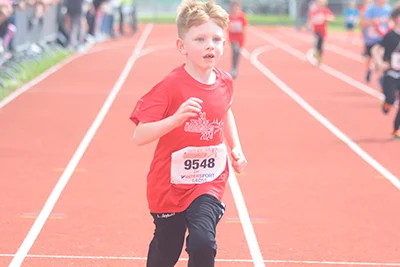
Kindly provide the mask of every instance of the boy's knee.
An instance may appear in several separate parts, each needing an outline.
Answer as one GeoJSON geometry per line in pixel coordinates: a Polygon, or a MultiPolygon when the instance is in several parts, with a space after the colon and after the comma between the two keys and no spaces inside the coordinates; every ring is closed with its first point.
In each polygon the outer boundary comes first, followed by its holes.
{"type": "Polygon", "coordinates": [[[232,48],[234,52],[238,53],[240,49],[240,46],[238,42],[233,42],[232,44],[232,48]]]}
{"type": "Polygon", "coordinates": [[[192,231],[189,235],[187,245],[187,250],[189,253],[192,252],[201,252],[208,253],[212,252],[213,253],[217,250],[217,246],[215,238],[212,233],[200,229],[192,231]]]}

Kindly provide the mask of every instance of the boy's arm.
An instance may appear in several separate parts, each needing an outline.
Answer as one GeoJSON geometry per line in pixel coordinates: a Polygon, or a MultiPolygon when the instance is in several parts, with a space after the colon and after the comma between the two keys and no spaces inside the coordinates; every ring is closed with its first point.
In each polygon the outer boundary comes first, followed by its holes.
{"type": "Polygon", "coordinates": [[[335,20],[335,15],[333,14],[329,14],[327,17],[327,21],[330,21],[331,22],[335,20]]]}
{"type": "Polygon", "coordinates": [[[196,117],[201,110],[202,109],[201,105],[203,101],[197,98],[191,97],[181,105],[175,113],[171,116],[165,118],[161,120],[155,122],[151,122],[143,123],[139,122],[134,132],[133,137],[134,142],[138,145],[144,145],[152,142],[160,138],[177,127],[181,125],[188,119],[192,117],[196,117]]]}
{"type": "Polygon", "coordinates": [[[134,132],[133,136],[133,140],[137,145],[141,146],[152,142],[160,138],[169,132],[173,130],[176,126],[175,121],[173,115],[162,120],[154,122],[144,123],[139,122],[134,132]]]}
{"type": "Polygon", "coordinates": [[[235,119],[233,113],[231,109],[230,108],[225,116],[224,123],[224,136],[227,142],[227,143],[231,150],[236,149],[240,149],[241,151],[241,146],[237,129],[235,119]]]}
{"type": "Polygon", "coordinates": [[[335,16],[333,12],[332,11],[328,9],[327,18],[326,16],[327,20],[328,21],[330,22],[335,20],[335,16]]]}
{"type": "Polygon", "coordinates": [[[385,49],[380,43],[378,43],[372,47],[371,52],[373,59],[377,65],[378,68],[382,70],[389,68],[389,64],[383,60],[385,49]]]}
{"type": "Polygon", "coordinates": [[[237,173],[241,173],[247,165],[247,161],[243,153],[240,142],[236,125],[233,113],[231,109],[229,109],[225,117],[224,122],[224,134],[226,141],[228,145],[231,149],[231,155],[233,160],[232,162],[232,166],[237,173]]]}

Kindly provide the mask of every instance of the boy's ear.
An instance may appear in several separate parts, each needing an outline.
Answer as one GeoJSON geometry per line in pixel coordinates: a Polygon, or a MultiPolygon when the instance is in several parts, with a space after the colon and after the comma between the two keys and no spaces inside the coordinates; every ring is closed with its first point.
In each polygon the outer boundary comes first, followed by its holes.
{"type": "Polygon", "coordinates": [[[184,45],[184,41],[180,38],[178,38],[176,42],[176,45],[179,52],[183,55],[187,55],[187,52],[184,45]]]}

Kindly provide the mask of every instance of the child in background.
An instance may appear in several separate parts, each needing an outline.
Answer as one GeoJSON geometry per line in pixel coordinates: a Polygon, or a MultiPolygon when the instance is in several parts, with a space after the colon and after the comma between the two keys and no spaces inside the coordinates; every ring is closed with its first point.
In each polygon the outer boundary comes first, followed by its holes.
{"type": "Polygon", "coordinates": [[[229,16],[229,21],[230,19],[228,30],[229,39],[231,43],[232,49],[232,61],[231,76],[235,79],[238,74],[238,66],[240,55],[240,51],[243,46],[245,37],[244,38],[245,33],[245,29],[248,24],[248,22],[245,14],[242,10],[239,1],[233,1],[231,4],[231,10],[229,16]]]}
{"type": "MultiPolygon", "coordinates": [[[[391,18],[394,23],[394,29],[388,32],[378,44],[373,47],[371,53],[378,69],[383,71],[383,75],[382,86],[385,99],[382,105],[382,110],[384,114],[388,114],[393,105],[400,90],[400,8],[396,7],[391,14],[391,18]]],[[[392,134],[393,138],[400,139],[400,107],[394,121],[394,126],[392,134]]]]}
{"type": "Polygon", "coordinates": [[[365,0],[359,9],[360,19],[360,23],[359,23],[362,36],[364,43],[365,44],[363,52],[363,56],[368,60],[368,52],[366,48],[367,30],[367,23],[365,19],[365,12],[369,6],[373,1],[374,0],[365,0]]]}
{"type": "Polygon", "coordinates": [[[181,4],[177,18],[178,33],[177,48],[187,61],[174,69],[137,102],[130,118],[137,126],[134,133],[133,139],[136,144],[143,145],[159,140],[157,145],[147,178],[147,200],[155,227],[154,235],[148,250],[147,267],[174,267],[180,257],[187,229],[189,234],[186,240],[186,250],[189,256],[188,267],[214,267],[217,248],[216,237],[216,228],[225,211],[225,206],[221,201],[230,172],[228,156],[231,156],[233,169],[239,173],[247,166],[247,161],[242,151],[234,117],[231,107],[233,99],[233,82],[231,76],[223,70],[215,67],[223,53],[225,43],[224,34],[229,22],[229,16],[222,8],[214,3],[186,0],[181,4]]]}
{"type": "Polygon", "coordinates": [[[371,80],[372,73],[375,69],[374,63],[372,60],[371,50],[373,46],[381,41],[383,37],[388,31],[389,23],[389,19],[392,8],[388,3],[387,5],[387,0],[376,0],[368,6],[364,14],[363,22],[365,26],[365,38],[364,36],[365,44],[365,54],[367,59],[366,66],[367,69],[365,79],[368,84],[371,80]]]}
{"type": "Polygon", "coordinates": [[[344,13],[345,25],[347,30],[348,36],[348,40],[351,44],[352,43],[354,36],[354,28],[357,24],[359,21],[359,11],[357,8],[357,4],[355,0],[353,0],[349,2],[349,6],[345,8],[344,13]]]}
{"type": "Polygon", "coordinates": [[[309,17],[312,28],[315,38],[314,57],[318,65],[321,63],[323,52],[323,47],[327,32],[327,25],[329,21],[333,21],[335,18],[334,14],[330,10],[327,6],[327,0],[316,0],[314,7],[310,9],[309,17]]]}

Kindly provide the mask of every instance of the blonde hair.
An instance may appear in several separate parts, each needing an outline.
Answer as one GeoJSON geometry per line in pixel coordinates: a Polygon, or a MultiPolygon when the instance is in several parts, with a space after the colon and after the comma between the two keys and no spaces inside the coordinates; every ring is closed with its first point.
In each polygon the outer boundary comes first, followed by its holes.
{"type": "Polygon", "coordinates": [[[217,25],[223,29],[227,28],[229,21],[229,16],[227,12],[220,6],[216,4],[212,1],[204,2],[192,0],[183,0],[181,4],[178,8],[178,14],[176,20],[178,31],[178,35],[181,39],[185,34],[191,27],[200,25],[212,19],[217,25]]]}

